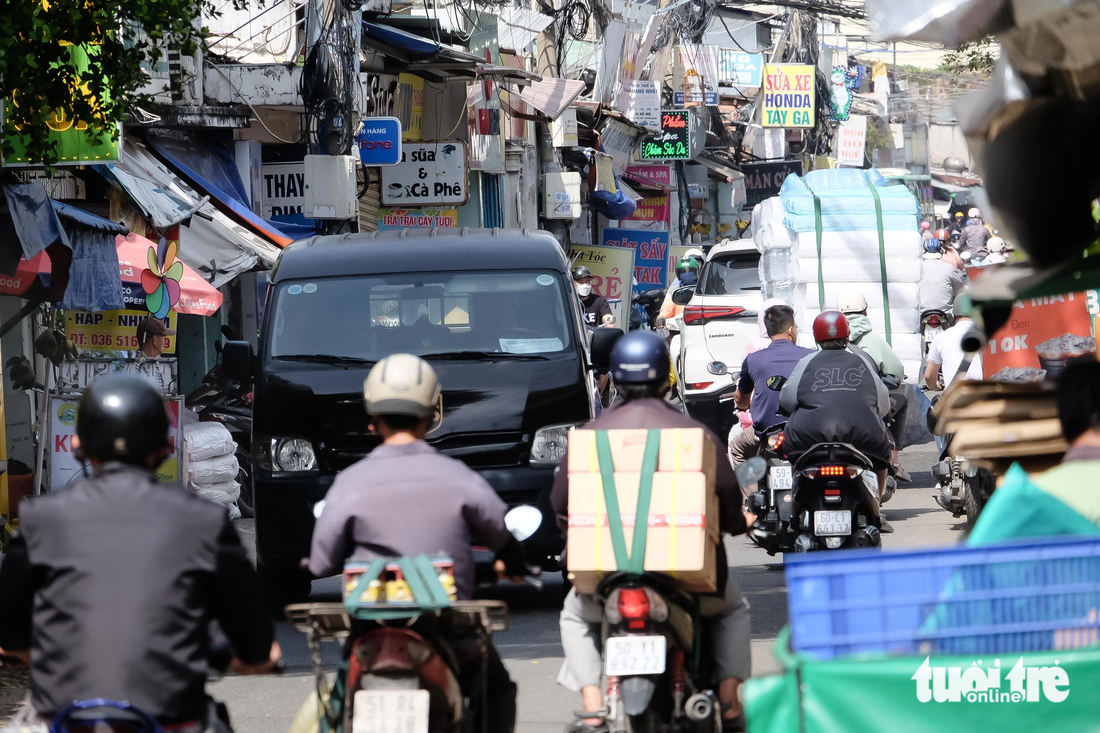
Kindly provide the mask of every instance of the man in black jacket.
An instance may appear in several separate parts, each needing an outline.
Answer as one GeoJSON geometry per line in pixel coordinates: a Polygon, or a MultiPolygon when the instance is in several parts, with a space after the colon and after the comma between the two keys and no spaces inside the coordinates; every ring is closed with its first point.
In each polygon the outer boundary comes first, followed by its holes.
{"type": "Polygon", "coordinates": [[[282,656],[261,598],[258,578],[224,507],[201,498],[180,486],[158,484],[153,471],[169,453],[169,422],[163,399],[146,380],[129,374],[101,378],[88,388],[80,404],[77,428],[80,458],[91,463],[92,475],[69,489],[23,502],[19,530],[0,569],[0,652],[30,663],[31,701],[12,724],[33,729],[45,724],[74,701],[102,698],[128,702],[169,727],[186,732],[220,729],[205,691],[210,619],[216,619],[236,652],[232,668],[241,673],[270,672],[282,656]]]}

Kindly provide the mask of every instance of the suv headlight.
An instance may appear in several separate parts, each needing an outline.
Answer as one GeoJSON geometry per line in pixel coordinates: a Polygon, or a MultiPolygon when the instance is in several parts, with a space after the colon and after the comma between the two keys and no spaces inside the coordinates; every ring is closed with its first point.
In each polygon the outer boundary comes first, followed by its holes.
{"type": "Polygon", "coordinates": [[[307,473],[317,470],[316,454],[310,441],[302,438],[257,438],[254,442],[254,452],[258,465],[264,470],[276,473],[307,473]]]}
{"type": "Polygon", "coordinates": [[[532,467],[549,467],[556,466],[565,455],[568,444],[569,431],[584,424],[583,423],[548,426],[537,430],[532,439],[529,462],[532,467]]]}

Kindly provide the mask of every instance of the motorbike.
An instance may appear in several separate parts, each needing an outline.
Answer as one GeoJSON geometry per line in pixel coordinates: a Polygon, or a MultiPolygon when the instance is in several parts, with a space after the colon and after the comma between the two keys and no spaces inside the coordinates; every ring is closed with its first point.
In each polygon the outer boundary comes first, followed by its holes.
{"type": "Polygon", "coordinates": [[[629,330],[654,329],[665,294],[665,289],[650,289],[640,293],[633,299],[629,321],[629,330]]]}
{"type": "Polygon", "coordinates": [[[791,501],[791,524],[794,535],[793,551],[800,552],[847,547],[861,548],[881,546],[881,531],[882,523],[877,479],[870,459],[853,446],[845,443],[818,443],[805,452],[793,465],[793,489],[791,501]]]}
{"type": "Polygon", "coordinates": [[[939,334],[954,325],[954,319],[949,313],[938,309],[931,309],[921,313],[920,327],[922,351],[922,357],[926,356],[932,342],[939,334]]]}
{"type": "MultiPolygon", "coordinates": [[[[596,596],[603,609],[603,660],[606,679],[605,704],[608,733],[711,733],[721,729],[720,704],[712,683],[714,672],[710,641],[698,615],[696,599],[677,589],[674,580],[665,576],[645,573],[640,576],[616,573],[605,577],[597,587],[596,596]]],[[[752,457],[736,469],[738,481],[753,484],[763,478],[767,466],[761,457],[752,457]]]]}
{"type": "MultiPolygon", "coordinates": [[[[203,377],[203,383],[185,397],[185,406],[198,414],[200,421],[216,421],[225,425],[238,447],[235,453],[239,467],[237,481],[240,485],[240,496],[237,503],[243,517],[250,518],[254,516],[254,501],[252,481],[252,462],[249,450],[252,432],[252,385],[247,383],[234,383],[221,375],[221,341],[215,341],[215,349],[218,355],[213,368],[203,377]]],[[[227,340],[235,340],[235,334],[224,324],[220,330],[227,340]]]]}
{"type": "Polygon", "coordinates": [[[957,518],[965,515],[968,528],[973,528],[983,507],[988,501],[995,489],[995,479],[989,471],[961,457],[948,455],[949,441],[947,441],[940,460],[932,468],[932,477],[936,481],[934,499],[939,505],[957,518]]]}
{"type": "Polygon", "coordinates": [[[773,556],[778,552],[793,551],[797,534],[791,526],[792,513],[793,475],[792,467],[783,451],[785,421],[758,433],[759,445],[758,455],[767,463],[766,484],[748,497],[748,510],[757,516],[757,520],[749,534],[752,541],[773,556]]]}
{"type": "MultiPolygon", "coordinates": [[[[487,649],[493,632],[508,630],[508,606],[502,601],[490,600],[441,602],[437,595],[429,612],[422,606],[424,594],[444,593],[442,585],[434,591],[423,583],[448,563],[448,558],[393,560],[402,577],[395,578],[388,564],[378,581],[384,587],[404,579],[415,594],[407,601],[389,601],[368,618],[356,612],[354,599],[364,584],[345,583],[345,603],[294,604],[285,609],[292,627],[307,636],[315,671],[316,691],[299,713],[299,719],[318,720],[323,714],[331,731],[401,731],[405,733],[474,733],[479,729],[474,723],[486,703],[487,649]],[[343,664],[334,684],[330,684],[321,663],[321,641],[346,639],[343,664]],[[470,652],[479,660],[480,669],[470,674],[470,652]],[[417,575],[416,568],[422,563],[431,563],[417,575]]],[[[542,515],[528,505],[509,510],[505,524],[520,543],[531,537],[541,523],[542,515]]],[[[538,568],[531,568],[524,582],[538,587],[538,568]]]]}

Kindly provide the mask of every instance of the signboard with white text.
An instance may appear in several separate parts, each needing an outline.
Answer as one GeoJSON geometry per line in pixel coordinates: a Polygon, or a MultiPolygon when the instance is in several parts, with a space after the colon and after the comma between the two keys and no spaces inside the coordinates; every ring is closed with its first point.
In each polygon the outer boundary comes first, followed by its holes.
{"type": "Polygon", "coordinates": [[[850,115],[850,117],[838,126],[836,141],[836,158],[840,166],[862,167],[864,163],[867,131],[867,120],[865,116],[857,115],[850,115]]]}

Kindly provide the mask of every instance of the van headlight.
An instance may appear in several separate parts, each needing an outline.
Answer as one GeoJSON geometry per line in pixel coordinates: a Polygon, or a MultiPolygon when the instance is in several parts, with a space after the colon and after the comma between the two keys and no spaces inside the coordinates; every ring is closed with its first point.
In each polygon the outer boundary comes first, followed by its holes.
{"type": "Polygon", "coordinates": [[[276,473],[307,473],[317,470],[316,454],[310,441],[302,438],[257,438],[254,442],[254,454],[261,469],[276,473]]]}
{"type": "Polygon", "coordinates": [[[570,431],[584,423],[547,426],[536,431],[532,439],[529,462],[532,467],[550,467],[555,466],[564,458],[568,444],[568,436],[570,431]]]}

